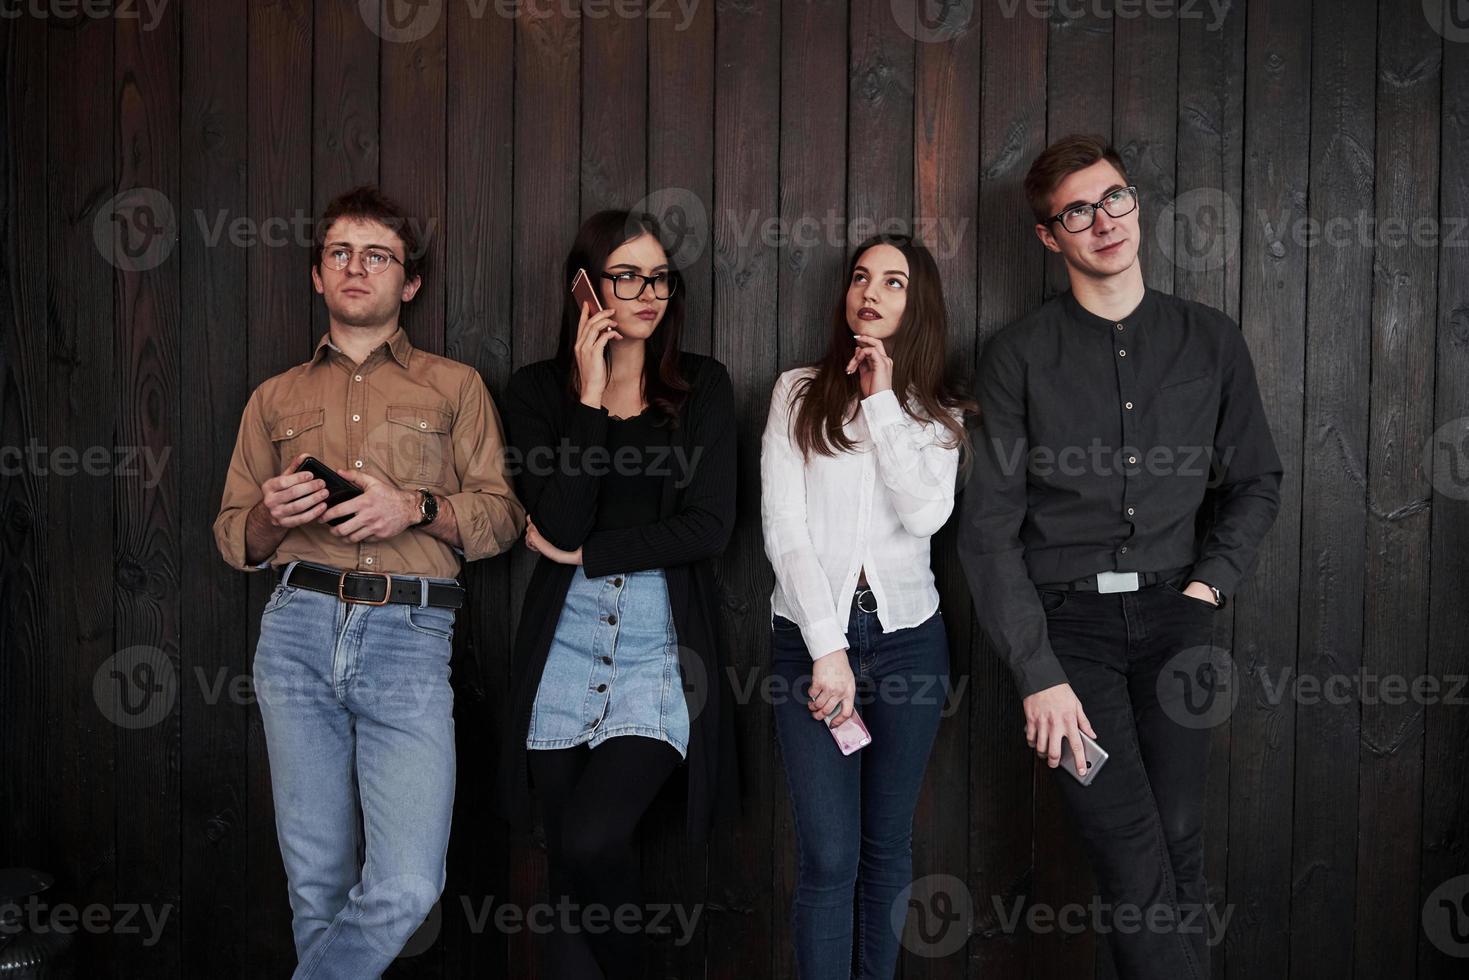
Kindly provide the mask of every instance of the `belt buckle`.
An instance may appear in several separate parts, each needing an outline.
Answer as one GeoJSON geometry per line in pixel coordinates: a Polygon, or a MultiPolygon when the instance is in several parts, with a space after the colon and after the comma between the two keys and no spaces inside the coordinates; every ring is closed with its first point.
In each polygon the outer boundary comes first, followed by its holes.
{"type": "Polygon", "coordinates": [[[391,580],[392,576],[388,573],[374,572],[355,572],[364,575],[379,575],[385,579],[385,590],[383,599],[379,601],[364,600],[346,597],[344,593],[345,579],[356,570],[343,570],[340,575],[337,592],[337,596],[343,603],[354,604],[364,604],[372,606],[381,606],[388,603],[391,591],[391,580]]]}
{"type": "Polygon", "coordinates": [[[857,591],[856,598],[857,607],[861,612],[869,614],[875,614],[877,610],[875,594],[870,588],[862,588],[857,591]],[[870,610],[866,609],[862,602],[862,598],[864,594],[873,596],[874,608],[870,610]]]}
{"type": "Polygon", "coordinates": [[[1098,593],[1134,592],[1139,590],[1139,576],[1137,572],[1125,572],[1106,571],[1095,573],[1098,593]]]}

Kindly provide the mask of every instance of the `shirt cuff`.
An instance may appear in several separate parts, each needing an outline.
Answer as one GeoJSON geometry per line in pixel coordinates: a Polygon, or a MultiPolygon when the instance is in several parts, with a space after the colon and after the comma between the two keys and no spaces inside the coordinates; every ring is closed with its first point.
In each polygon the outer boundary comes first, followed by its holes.
{"type": "Polygon", "coordinates": [[[848,645],[845,633],[837,624],[835,618],[827,618],[802,627],[802,636],[813,661],[833,652],[847,649],[848,645]]]}
{"type": "Polygon", "coordinates": [[[1239,580],[1230,563],[1221,558],[1212,557],[1201,560],[1190,571],[1185,581],[1196,580],[1217,588],[1223,596],[1230,597],[1237,589],[1239,580]]]}
{"type": "Polygon", "coordinates": [[[861,401],[861,407],[870,429],[878,429],[903,419],[903,412],[895,394],[890,388],[874,393],[861,401]]]}
{"type": "Polygon", "coordinates": [[[218,542],[222,556],[233,569],[246,572],[255,572],[271,569],[270,555],[258,564],[251,564],[246,561],[246,531],[249,515],[249,508],[241,512],[219,529],[218,542]]]}
{"type": "Polygon", "coordinates": [[[1012,671],[1021,700],[1030,695],[1061,684],[1069,683],[1069,679],[1058,659],[1049,648],[1038,650],[1024,662],[1015,665],[1012,671]]]}

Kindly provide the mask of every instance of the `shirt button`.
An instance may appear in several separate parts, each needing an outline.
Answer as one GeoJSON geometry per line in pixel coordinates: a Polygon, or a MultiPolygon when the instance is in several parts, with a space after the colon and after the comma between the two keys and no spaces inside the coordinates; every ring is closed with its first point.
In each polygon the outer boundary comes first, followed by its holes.
{"type": "Polygon", "coordinates": [[[1128,508],[1127,509],[1127,514],[1130,516],[1134,514],[1135,513],[1134,508],[1130,507],[1128,508]]]}
{"type": "Polygon", "coordinates": [[[369,556],[364,559],[366,565],[367,564],[370,565],[374,563],[374,557],[369,556]]]}
{"type": "Polygon", "coordinates": [[[1120,553],[1126,553],[1128,547],[1124,546],[1123,545],[1120,549],[1120,553]]]}
{"type": "MultiPolygon", "coordinates": [[[[1127,461],[1131,464],[1136,464],[1136,456],[1129,456],[1127,461]]],[[[359,464],[360,466],[360,461],[359,464]]]]}
{"type": "Polygon", "coordinates": [[[1124,329],[1124,325],[1121,323],[1117,323],[1116,328],[1118,331],[1122,331],[1124,329]]]}
{"type": "Polygon", "coordinates": [[[607,691],[607,685],[605,683],[597,685],[596,691],[600,693],[607,691]]]}
{"type": "Polygon", "coordinates": [[[1119,349],[1118,353],[1120,357],[1121,356],[1125,357],[1126,352],[1122,349],[1119,349]]]}
{"type": "Polygon", "coordinates": [[[352,422],[356,422],[360,421],[360,414],[352,414],[352,422]]]}
{"type": "Polygon", "coordinates": [[[609,615],[607,618],[607,623],[610,625],[616,625],[617,621],[617,617],[614,615],[609,615]]]}
{"type": "Polygon", "coordinates": [[[294,429],[289,427],[286,431],[286,436],[290,436],[294,434],[294,429]]]}
{"type": "Polygon", "coordinates": [[[354,376],[354,381],[361,382],[363,379],[362,375],[359,374],[354,376]]]}
{"type": "Polygon", "coordinates": [[[1133,409],[1133,404],[1130,400],[1125,403],[1125,408],[1129,410],[1133,409]]]}
{"type": "Polygon", "coordinates": [[[426,429],[428,423],[424,420],[420,420],[420,429],[426,429]]]}
{"type": "Polygon", "coordinates": [[[612,657],[604,655],[601,659],[603,664],[608,665],[612,664],[612,657]]]}
{"type": "Polygon", "coordinates": [[[354,464],[356,468],[360,468],[363,466],[363,462],[361,459],[357,459],[354,464]]]}

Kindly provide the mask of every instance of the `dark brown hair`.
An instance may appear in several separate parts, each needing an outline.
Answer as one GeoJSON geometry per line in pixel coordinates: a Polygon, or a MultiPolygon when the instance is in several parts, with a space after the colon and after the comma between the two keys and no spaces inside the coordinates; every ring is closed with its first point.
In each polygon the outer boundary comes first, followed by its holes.
{"type": "Polygon", "coordinates": [[[964,426],[949,414],[956,406],[971,414],[979,410],[973,401],[962,396],[946,375],[947,315],[939,271],[928,248],[906,235],[879,234],[859,244],[849,259],[846,276],[833,316],[827,353],[815,363],[816,373],[798,380],[791,393],[792,401],[799,400],[794,419],[794,439],[806,460],[813,451],[830,457],[853,449],[854,443],[843,431],[843,424],[855,415],[861,380],[856,373],[848,375],[845,369],[857,346],[846,318],[846,297],[856,268],[865,252],[878,244],[890,244],[906,257],[909,268],[908,298],[897,331],[883,343],[893,361],[893,388],[905,413],[920,421],[903,394],[911,392],[927,418],[947,428],[966,465],[971,449],[964,426]]]}
{"type": "Polygon", "coordinates": [[[330,202],[315,225],[312,264],[319,272],[327,232],[338,219],[370,220],[384,225],[402,240],[404,247],[403,263],[406,282],[421,274],[425,244],[420,241],[414,221],[400,205],[374,185],[360,185],[339,195],[330,202]]]}
{"type": "Polygon", "coordinates": [[[1024,180],[1024,192],[1037,222],[1046,223],[1054,214],[1049,207],[1050,196],[1061,182],[1070,174],[1088,167],[1100,160],[1106,160],[1119,172],[1125,185],[1129,182],[1122,158],[1103,136],[1073,133],[1052,143],[1032,162],[1024,180]]]}
{"type": "Polygon", "coordinates": [[[579,371],[574,351],[581,310],[571,293],[571,285],[577,271],[584,268],[601,296],[600,285],[608,257],[620,246],[645,234],[653,236],[670,256],[668,273],[676,284],[657,327],[646,341],[643,368],[643,393],[649,405],[659,410],[667,423],[677,427],[679,414],[691,388],[680,372],[680,340],[686,309],[686,284],[672,262],[671,249],[656,218],[649,213],[621,210],[604,210],[592,215],[582,225],[564,263],[562,328],[556,359],[566,374],[570,396],[578,398],[580,389],[579,371]]]}

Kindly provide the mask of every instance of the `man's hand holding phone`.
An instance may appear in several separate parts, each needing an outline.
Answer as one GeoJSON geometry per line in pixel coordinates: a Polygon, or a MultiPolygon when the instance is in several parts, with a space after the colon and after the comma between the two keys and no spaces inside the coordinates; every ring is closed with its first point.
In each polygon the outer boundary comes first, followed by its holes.
{"type": "Polygon", "coordinates": [[[1026,742],[1041,756],[1045,757],[1050,768],[1056,768],[1060,763],[1063,742],[1069,741],[1073,760],[1079,776],[1086,774],[1086,754],[1078,732],[1083,731],[1093,739],[1098,737],[1069,684],[1063,683],[1033,693],[1024,699],[1023,708],[1026,720],[1026,742]]]}
{"type": "Polygon", "coordinates": [[[324,481],[307,472],[297,469],[308,454],[298,455],[285,473],[268,479],[261,485],[262,497],[261,503],[273,527],[286,529],[312,522],[325,512],[329,491],[324,481]]]}

